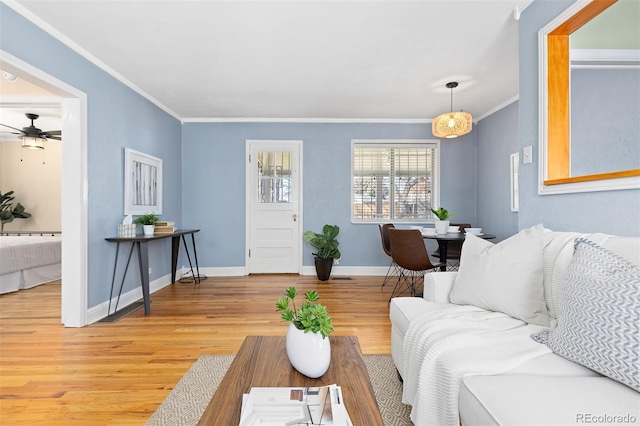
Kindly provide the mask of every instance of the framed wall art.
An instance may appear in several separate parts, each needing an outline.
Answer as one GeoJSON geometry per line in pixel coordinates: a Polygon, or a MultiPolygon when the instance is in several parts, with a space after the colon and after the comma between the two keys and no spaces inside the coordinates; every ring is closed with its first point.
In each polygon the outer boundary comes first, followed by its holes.
{"type": "Polygon", "coordinates": [[[156,157],[126,148],[125,149],[125,166],[124,215],[140,215],[149,213],[162,214],[162,160],[156,157]]]}

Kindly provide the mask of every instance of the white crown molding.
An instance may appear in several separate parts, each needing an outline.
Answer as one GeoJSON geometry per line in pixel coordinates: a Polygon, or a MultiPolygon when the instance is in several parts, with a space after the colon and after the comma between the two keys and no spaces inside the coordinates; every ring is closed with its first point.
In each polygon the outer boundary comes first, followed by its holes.
{"type": "Polygon", "coordinates": [[[504,108],[509,105],[519,100],[519,95],[517,95],[500,104],[486,112],[482,115],[473,120],[477,122],[476,123],[485,118],[504,108]]]}
{"type": "Polygon", "coordinates": [[[640,67],[640,49],[570,49],[570,56],[571,68],[636,68],[640,67]]]}
{"type": "Polygon", "coordinates": [[[430,124],[433,119],[387,119],[365,118],[281,118],[249,117],[245,118],[241,117],[222,118],[222,117],[215,118],[197,117],[191,118],[183,118],[182,123],[241,123],[250,122],[273,123],[362,123],[378,123],[401,124],[430,124]]]}
{"type": "Polygon", "coordinates": [[[181,117],[145,91],[108,66],[44,21],[14,0],[1,0],[8,6],[40,28],[89,61],[149,101],[168,114],[180,121],[181,117]]]}

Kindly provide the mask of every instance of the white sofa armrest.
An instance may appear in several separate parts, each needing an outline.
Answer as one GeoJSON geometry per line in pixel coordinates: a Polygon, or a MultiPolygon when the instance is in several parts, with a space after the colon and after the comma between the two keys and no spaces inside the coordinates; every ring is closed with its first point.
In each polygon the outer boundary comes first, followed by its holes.
{"type": "Polygon", "coordinates": [[[423,298],[428,301],[438,303],[450,303],[449,295],[453,287],[457,273],[458,272],[434,272],[430,273],[426,273],[424,277],[424,285],[423,298]]]}

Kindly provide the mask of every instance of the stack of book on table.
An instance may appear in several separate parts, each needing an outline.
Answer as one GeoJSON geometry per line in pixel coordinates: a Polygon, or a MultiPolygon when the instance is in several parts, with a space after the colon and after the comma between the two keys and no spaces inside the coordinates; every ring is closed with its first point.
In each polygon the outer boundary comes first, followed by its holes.
{"type": "Polygon", "coordinates": [[[154,228],[154,234],[174,233],[176,229],[174,221],[160,221],[158,222],[157,222],[154,228]]]}
{"type": "Polygon", "coordinates": [[[302,425],[320,425],[353,426],[345,407],[341,387],[336,385],[318,387],[253,387],[249,394],[244,394],[242,404],[240,426],[264,425],[276,425],[280,426],[287,425],[295,426],[302,425]]]}

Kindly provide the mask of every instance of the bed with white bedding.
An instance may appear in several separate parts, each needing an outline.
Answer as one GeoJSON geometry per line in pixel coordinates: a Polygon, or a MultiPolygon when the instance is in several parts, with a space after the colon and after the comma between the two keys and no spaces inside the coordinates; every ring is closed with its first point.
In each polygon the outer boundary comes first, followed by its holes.
{"type": "Polygon", "coordinates": [[[29,288],[60,279],[61,275],[61,235],[47,236],[10,236],[2,235],[0,239],[0,294],[3,294],[29,288]]]}

